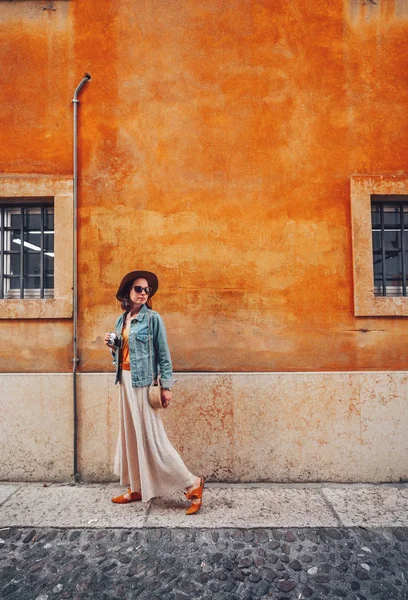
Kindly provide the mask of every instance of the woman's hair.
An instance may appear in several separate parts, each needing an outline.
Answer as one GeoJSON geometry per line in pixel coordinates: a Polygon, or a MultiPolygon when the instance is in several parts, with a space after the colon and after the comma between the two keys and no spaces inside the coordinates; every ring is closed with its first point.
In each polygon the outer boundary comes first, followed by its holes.
{"type": "MultiPolygon", "coordinates": [[[[123,310],[128,311],[131,309],[130,292],[134,282],[130,282],[126,287],[124,290],[124,296],[121,300],[121,306],[123,310]]],[[[152,309],[152,302],[150,297],[148,297],[148,299],[146,303],[146,305],[148,309],[152,309]]]]}

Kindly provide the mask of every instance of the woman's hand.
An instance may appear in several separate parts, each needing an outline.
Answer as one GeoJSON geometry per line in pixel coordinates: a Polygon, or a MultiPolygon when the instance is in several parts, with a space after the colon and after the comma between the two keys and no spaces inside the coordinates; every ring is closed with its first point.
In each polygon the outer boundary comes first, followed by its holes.
{"type": "Polygon", "coordinates": [[[172,399],[172,391],[170,390],[162,389],[161,392],[161,396],[162,404],[163,408],[167,408],[169,405],[172,399]]]}
{"type": "Polygon", "coordinates": [[[104,337],[104,341],[105,345],[109,346],[107,345],[109,345],[108,342],[110,337],[110,333],[105,333],[104,337]]]}

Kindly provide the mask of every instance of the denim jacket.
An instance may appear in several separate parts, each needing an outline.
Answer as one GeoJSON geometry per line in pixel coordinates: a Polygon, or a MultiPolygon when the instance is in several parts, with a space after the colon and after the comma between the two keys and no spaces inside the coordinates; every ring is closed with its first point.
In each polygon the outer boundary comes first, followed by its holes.
{"type": "MultiPolygon", "coordinates": [[[[132,319],[129,334],[129,350],[132,387],[140,387],[150,385],[160,374],[162,387],[171,388],[176,381],[173,376],[171,359],[167,341],[165,325],[159,313],[143,305],[137,315],[132,319]],[[150,357],[150,350],[152,352],[153,362],[150,357]],[[154,374],[152,374],[152,362],[154,374]]],[[[116,373],[115,384],[120,381],[121,369],[120,365],[122,351],[112,350],[113,361],[116,366],[116,373]]],[[[117,318],[115,332],[121,335],[126,311],[117,318]]]]}

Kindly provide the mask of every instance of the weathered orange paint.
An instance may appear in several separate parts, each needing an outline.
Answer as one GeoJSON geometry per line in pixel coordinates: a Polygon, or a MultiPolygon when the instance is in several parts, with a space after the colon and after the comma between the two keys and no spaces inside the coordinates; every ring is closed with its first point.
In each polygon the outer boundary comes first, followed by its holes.
{"type": "MultiPolygon", "coordinates": [[[[80,108],[79,260],[79,347],[81,371],[108,371],[111,367],[101,339],[120,309],[113,297],[122,274],[139,266],[159,274],[160,290],[154,305],[165,317],[176,370],[251,371],[406,369],[407,318],[354,318],[349,177],[354,173],[401,174],[407,165],[408,54],[404,50],[408,32],[408,2],[379,0],[376,5],[356,0],[323,1],[243,0],[179,0],[175,2],[119,0],[111,3],[55,0],[50,2],[9,2],[0,4],[0,42],[2,109],[0,113],[1,173],[72,173],[72,94],[85,70],[93,77],[82,93],[80,108]]],[[[2,340],[1,371],[71,371],[71,321],[0,321],[2,340]]]]}

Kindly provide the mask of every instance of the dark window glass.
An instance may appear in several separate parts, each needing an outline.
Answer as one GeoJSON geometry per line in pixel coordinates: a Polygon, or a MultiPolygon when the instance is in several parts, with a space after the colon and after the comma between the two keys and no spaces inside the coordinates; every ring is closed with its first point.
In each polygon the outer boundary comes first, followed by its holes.
{"type": "Polygon", "coordinates": [[[36,230],[41,231],[41,212],[34,208],[34,209],[27,208],[24,212],[24,229],[28,231],[31,230],[36,230]]]}
{"type": "Polygon", "coordinates": [[[372,236],[374,283],[374,293],[378,296],[407,296],[408,278],[408,195],[394,196],[372,196],[372,236]]]}
{"type": "MultiPolygon", "coordinates": [[[[14,254],[12,254],[9,258],[9,262],[10,266],[8,274],[13,275],[20,275],[20,255],[14,254]]],[[[5,257],[5,262],[7,265],[7,257],[5,257]]]]}
{"type": "Polygon", "coordinates": [[[51,254],[53,257],[54,249],[54,233],[53,231],[51,232],[44,232],[44,249],[46,253],[50,256],[51,254]]]}
{"type": "Polygon", "coordinates": [[[1,282],[0,291],[0,298],[52,298],[54,294],[54,208],[49,198],[45,204],[40,201],[36,204],[23,202],[18,204],[10,200],[2,199],[0,203],[0,224],[1,228],[0,247],[1,252],[0,269],[1,282]]]}
{"type": "Polygon", "coordinates": [[[54,272],[54,257],[48,256],[46,253],[44,259],[44,263],[45,275],[46,277],[53,276],[54,272]]]}
{"type": "Polygon", "coordinates": [[[25,277],[32,275],[40,275],[41,267],[41,261],[40,252],[36,253],[37,254],[31,253],[25,253],[24,268],[24,273],[25,277]]]}
{"type": "Polygon", "coordinates": [[[13,213],[9,213],[10,223],[10,227],[13,228],[17,228],[19,231],[21,226],[21,224],[20,226],[21,218],[21,212],[11,212],[13,213]]]}
{"type": "Polygon", "coordinates": [[[46,208],[45,210],[44,225],[44,229],[47,230],[53,231],[54,229],[54,209],[52,208],[53,209],[46,208]]]}

